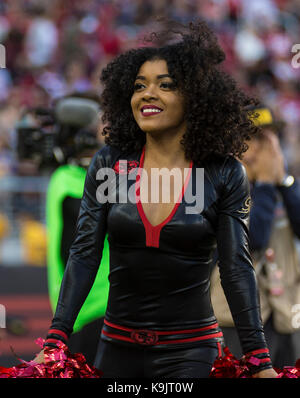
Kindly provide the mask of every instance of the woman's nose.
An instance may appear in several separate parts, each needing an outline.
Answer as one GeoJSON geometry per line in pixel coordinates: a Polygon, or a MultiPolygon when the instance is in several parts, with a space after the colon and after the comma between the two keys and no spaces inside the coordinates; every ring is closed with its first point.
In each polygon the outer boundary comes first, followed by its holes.
{"type": "Polygon", "coordinates": [[[155,99],[157,98],[157,94],[155,88],[152,86],[148,86],[144,93],[143,94],[143,98],[146,100],[152,99],[155,98],[155,99]]]}

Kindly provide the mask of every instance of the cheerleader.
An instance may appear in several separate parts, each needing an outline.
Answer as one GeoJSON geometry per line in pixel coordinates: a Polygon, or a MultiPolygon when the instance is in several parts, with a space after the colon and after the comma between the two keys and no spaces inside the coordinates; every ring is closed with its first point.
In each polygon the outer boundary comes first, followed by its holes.
{"type": "MultiPolygon", "coordinates": [[[[257,132],[257,128],[249,118],[245,108],[255,102],[239,89],[234,81],[219,68],[225,57],[212,31],[201,21],[185,27],[169,24],[167,29],[152,35],[152,45],[130,50],[110,62],[102,72],[101,79],[103,85],[102,102],[105,141],[106,145],[96,153],[88,169],[76,230],[61,288],[55,314],[44,346],[54,346],[59,341],[67,342],[78,314],[94,282],[101,261],[104,239],[107,233],[110,253],[109,294],[103,329],[98,333],[101,339],[95,363],[105,377],[117,378],[124,377],[186,377],[205,378],[209,376],[214,361],[221,353],[222,334],[213,311],[210,298],[210,271],[214,249],[218,248],[221,281],[239,336],[245,358],[254,377],[275,377],[262,325],[256,280],[248,245],[248,227],[250,207],[249,185],[245,170],[239,159],[247,148],[245,141],[257,132]],[[173,193],[168,202],[162,199],[154,201],[146,194],[162,192],[162,178],[154,181],[150,177],[152,170],[177,170],[182,177],[170,183],[169,191],[173,193]],[[198,195],[203,195],[203,204],[192,206],[191,197],[197,202],[198,195]]],[[[43,350],[35,360],[43,362],[43,350]]]]}

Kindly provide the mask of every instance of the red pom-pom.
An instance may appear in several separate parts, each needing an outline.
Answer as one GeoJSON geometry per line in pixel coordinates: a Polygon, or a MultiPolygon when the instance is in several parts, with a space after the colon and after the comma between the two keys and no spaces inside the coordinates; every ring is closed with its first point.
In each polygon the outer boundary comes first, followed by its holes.
{"type": "MultiPolygon", "coordinates": [[[[61,342],[57,342],[58,348],[45,347],[44,350],[45,363],[39,364],[33,360],[28,362],[19,358],[20,364],[10,368],[0,367],[0,378],[100,378],[103,374],[101,371],[87,364],[86,360],[83,354],[79,353],[71,354],[66,345],[61,342]]],[[[253,366],[258,365],[257,358],[253,356],[245,360],[245,357],[239,360],[233,356],[233,355],[226,346],[223,350],[225,355],[216,359],[210,374],[210,378],[251,378],[251,372],[247,364],[249,363],[253,366]]],[[[278,374],[277,378],[300,378],[300,359],[298,359],[294,367],[288,365],[282,369],[275,369],[278,374]]],[[[35,342],[42,347],[44,343],[43,339],[39,338],[35,342]]]]}
{"type": "MultiPolygon", "coordinates": [[[[210,374],[210,378],[252,378],[252,373],[247,365],[250,364],[256,366],[260,365],[260,360],[254,356],[247,357],[243,357],[239,360],[233,356],[227,346],[223,350],[225,355],[215,360],[213,367],[210,374]]],[[[300,378],[300,359],[298,359],[296,363],[295,367],[287,366],[282,369],[274,369],[278,374],[277,378],[300,378]]]]}
{"type": "Polygon", "coordinates": [[[223,350],[225,355],[215,360],[213,367],[210,374],[210,378],[247,378],[251,376],[249,369],[243,361],[235,358],[233,354],[229,350],[227,346],[223,350]]]}
{"type": "Polygon", "coordinates": [[[283,370],[277,370],[278,376],[278,378],[300,378],[300,360],[299,358],[296,362],[295,367],[289,366],[284,367],[283,370]]]}
{"type": "MultiPolygon", "coordinates": [[[[59,348],[45,347],[44,351],[45,363],[40,364],[34,361],[34,360],[27,362],[20,359],[21,364],[8,368],[0,367],[0,378],[100,378],[103,373],[94,367],[87,364],[85,357],[81,354],[71,354],[67,346],[61,342],[57,344],[59,348]]],[[[44,340],[40,338],[35,341],[43,348],[44,340]]]]}

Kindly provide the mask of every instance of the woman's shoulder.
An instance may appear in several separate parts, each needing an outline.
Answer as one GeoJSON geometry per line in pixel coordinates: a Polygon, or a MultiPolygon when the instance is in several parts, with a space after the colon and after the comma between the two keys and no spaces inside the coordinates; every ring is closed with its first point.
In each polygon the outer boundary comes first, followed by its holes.
{"type": "Polygon", "coordinates": [[[235,157],[231,155],[227,155],[224,160],[223,171],[225,173],[227,172],[236,174],[239,176],[243,176],[246,174],[246,170],[244,166],[240,160],[235,157]]]}
{"type": "Polygon", "coordinates": [[[94,161],[104,167],[111,167],[115,164],[117,160],[121,159],[125,159],[124,160],[128,158],[128,154],[125,153],[118,148],[110,145],[103,145],[96,153],[94,156],[94,161]]]}
{"type": "Polygon", "coordinates": [[[204,167],[205,172],[210,175],[211,178],[214,182],[220,188],[229,188],[233,186],[237,186],[242,184],[247,183],[247,177],[246,170],[241,161],[235,157],[231,155],[215,155],[205,162],[204,167]]]}
{"type": "Polygon", "coordinates": [[[119,149],[110,145],[107,145],[105,144],[97,151],[95,156],[105,158],[113,156],[121,152],[119,149]]]}
{"type": "Polygon", "coordinates": [[[204,168],[213,169],[214,169],[215,172],[221,176],[225,176],[232,173],[237,173],[240,175],[244,175],[246,171],[241,161],[235,157],[231,155],[224,155],[214,154],[214,155],[206,159],[205,163],[204,164],[204,168]]]}
{"type": "Polygon", "coordinates": [[[135,151],[137,150],[127,151],[123,151],[117,147],[110,145],[105,145],[100,148],[96,154],[96,156],[103,159],[111,162],[116,159],[133,160],[140,157],[141,153],[141,150],[135,151]]]}

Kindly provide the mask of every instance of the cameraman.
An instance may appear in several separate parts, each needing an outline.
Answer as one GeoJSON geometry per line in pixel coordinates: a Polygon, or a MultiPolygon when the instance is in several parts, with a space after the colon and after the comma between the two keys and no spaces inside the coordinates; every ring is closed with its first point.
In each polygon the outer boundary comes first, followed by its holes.
{"type": "MultiPolygon", "coordinates": [[[[77,219],[88,165],[93,155],[101,146],[97,134],[99,118],[99,105],[97,97],[92,95],[76,93],[55,102],[54,113],[58,131],[56,145],[54,149],[55,156],[61,164],[55,170],[51,176],[47,192],[46,219],[48,234],[48,250],[47,255],[48,285],[51,307],[55,309],[59,294],[59,290],[75,232],[77,219]]],[[[96,351],[103,323],[103,318],[106,308],[108,293],[108,269],[109,265],[108,248],[108,243],[106,238],[101,263],[101,272],[97,276],[92,289],[80,312],[74,327],[74,332],[67,345],[71,352],[81,352],[85,357],[88,363],[93,364],[96,351]]]]}

